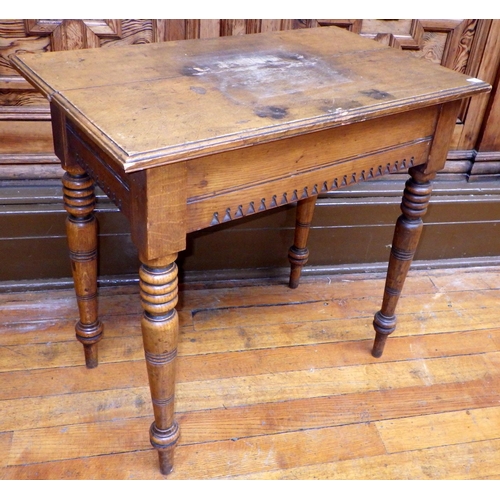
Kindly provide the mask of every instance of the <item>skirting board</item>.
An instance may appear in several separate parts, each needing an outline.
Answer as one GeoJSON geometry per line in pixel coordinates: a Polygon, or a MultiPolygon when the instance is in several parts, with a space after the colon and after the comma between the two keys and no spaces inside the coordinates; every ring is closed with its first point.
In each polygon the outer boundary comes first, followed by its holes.
{"type": "MultiPolygon", "coordinates": [[[[282,283],[286,285],[289,274],[289,268],[282,268],[236,269],[181,273],[179,283],[179,289],[210,288],[219,288],[282,283]]],[[[337,275],[368,274],[374,274],[384,276],[387,269],[387,262],[380,262],[376,263],[330,266],[306,266],[303,270],[302,276],[304,280],[337,275]]],[[[462,259],[446,259],[427,261],[413,261],[410,271],[419,270],[469,268],[482,268],[486,269],[500,266],[500,256],[498,257],[481,257],[462,259]]],[[[49,280],[36,280],[8,281],[0,282],[0,293],[19,293],[23,292],[73,288],[73,280],[68,278],[49,280]]],[[[138,275],[123,275],[98,277],[98,283],[99,287],[138,285],[139,281],[138,275]]]]}

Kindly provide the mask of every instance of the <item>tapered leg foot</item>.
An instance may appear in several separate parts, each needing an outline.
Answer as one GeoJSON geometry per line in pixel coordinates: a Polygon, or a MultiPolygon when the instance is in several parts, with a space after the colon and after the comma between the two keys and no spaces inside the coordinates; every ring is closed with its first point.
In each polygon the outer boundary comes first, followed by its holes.
{"type": "Polygon", "coordinates": [[[376,335],[372,351],[372,355],[377,358],[382,356],[385,345],[388,335],[394,331],[396,327],[396,319],[395,315],[388,317],[384,316],[380,311],[375,314],[375,317],[373,323],[376,335]]]}
{"type": "Polygon", "coordinates": [[[294,289],[298,287],[303,267],[307,263],[309,255],[309,251],[307,247],[307,243],[310,227],[312,220],[317,196],[314,196],[298,201],[297,205],[296,220],[296,224],[293,244],[290,248],[288,254],[288,258],[291,265],[291,269],[289,281],[289,287],[294,289]]]}
{"type": "Polygon", "coordinates": [[[63,197],[65,208],[68,214],[66,225],[67,238],[77,301],[78,305],[80,318],[75,327],[76,337],[84,346],[85,361],[88,368],[95,368],[98,363],[97,343],[102,336],[103,326],[98,317],[97,290],[97,224],[94,214],[95,203],[94,186],[89,176],[79,166],[67,166],[63,179],[63,197]]]}
{"type": "Polygon", "coordinates": [[[94,368],[98,366],[98,351],[97,344],[93,344],[95,345],[90,345],[88,346],[84,345],[84,352],[86,367],[89,368],[94,368]]]}
{"type": "Polygon", "coordinates": [[[139,272],[141,301],[144,311],[142,322],[142,328],[145,356],[155,419],[150,429],[150,442],[157,450],[159,455],[160,469],[163,474],[169,474],[173,468],[173,462],[174,450],[179,437],[179,427],[174,417],[175,373],[179,324],[175,306],[178,300],[177,277],[177,267],[174,261],[176,257],[172,255],[170,259],[164,259],[160,266],[157,262],[148,262],[142,259],[142,264],[139,272]]]}
{"type": "Polygon", "coordinates": [[[170,428],[166,430],[161,430],[157,428],[155,423],[152,424],[150,430],[150,439],[151,443],[158,451],[160,470],[162,474],[167,475],[171,473],[173,469],[175,447],[180,435],[179,428],[175,421],[170,428]]]}
{"type": "Polygon", "coordinates": [[[401,205],[402,214],[397,221],[392,245],[381,310],[375,314],[373,324],[376,334],[372,351],[372,355],[377,358],[382,356],[387,338],[396,329],[396,321],[395,310],[408,272],[419,241],[423,226],[422,216],[426,213],[431,194],[432,186],[430,180],[436,174],[423,175],[417,167],[409,170],[411,177],[406,184],[401,205]]]}

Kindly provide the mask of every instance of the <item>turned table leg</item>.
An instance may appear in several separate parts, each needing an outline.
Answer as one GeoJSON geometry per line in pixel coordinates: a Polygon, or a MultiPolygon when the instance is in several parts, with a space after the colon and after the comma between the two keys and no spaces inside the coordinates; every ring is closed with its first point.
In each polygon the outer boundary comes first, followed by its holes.
{"type": "Polygon", "coordinates": [[[68,214],[66,224],[68,243],[79,313],[80,318],[75,327],[77,339],[83,344],[87,368],[97,367],[98,362],[97,342],[102,338],[103,326],[98,317],[97,290],[97,224],[94,216],[95,198],[93,182],[83,169],[77,166],[67,166],[62,180],[64,205],[68,214]]]}
{"type": "Polygon", "coordinates": [[[150,437],[151,443],[157,450],[159,454],[160,469],[163,474],[169,474],[173,468],[173,457],[175,446],[179,437],[179,428],[174,416],[175,372],[179,324],[175,307],[178,301],[176,254],[161,261],[150,262],[141,258],[142,265],[139,272],[141,301],[144,311],[142,322],[142,330],[145,354],[154,414],[154,421],[150,429],[150,437]]]}
{"type": "Polygon", "coordinates": [[[296,288],[298,287],[302,269],[307,262],[309,255],[307,244],[311,222],[313,217],[317,196],[313,196],[297,202],[296,215],[296,222],[293,245],[289,248],[288,258],[291,265],[291,269],[289,283],[289,288],[296,288]]]}
{"type": "Polygon", "coordinates": [[[381,310],[376,313],[373,322],[376,335],[372,351],[374,357],[382,356],[387,337],[395,330],[396,326],[395,310],[423,228],[422,216],[426,213],[431,194],[432,186],[430,180],[434,177],[435,173],[424,175],[416,167],[409,170],[411,177],[406,183],[401,205],[402,214],[397,221],[393,239],[381,310]]]}

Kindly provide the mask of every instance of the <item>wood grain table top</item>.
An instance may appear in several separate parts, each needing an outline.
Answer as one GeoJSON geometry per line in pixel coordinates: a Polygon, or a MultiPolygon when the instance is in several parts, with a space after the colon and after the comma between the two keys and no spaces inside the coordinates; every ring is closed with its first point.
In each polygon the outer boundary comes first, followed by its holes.
{"type": "Polygon", "coordinates": [[[64,109],[70,119],[80,127],[126,171],[133,171],[305,133],[465,97],[488,90],[490,86],[480,80],[463,75],[335,27],[318,28],[201,40],[193,40],[97,49],[16,55],[11,62],[38,89],[64,109]]]}

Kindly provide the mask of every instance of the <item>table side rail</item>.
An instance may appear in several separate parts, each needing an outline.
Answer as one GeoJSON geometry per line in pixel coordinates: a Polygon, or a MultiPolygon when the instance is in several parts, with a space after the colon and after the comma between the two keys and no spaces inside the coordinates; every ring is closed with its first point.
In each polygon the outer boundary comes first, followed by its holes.
{"type": "Polygon", "coordinates": [[[123,171],[123,167],[117,164],[104,152],[98,147],[93,144],[92,140],[85,136],[77,127],[68,120],[66,126],[67,140],[71,159],[87,172],[94,181],[104,192],[110,199],[126,216],[130,216],[131,209],[130,204],[130,182],[129,175],[123,171]]]}
{"type": "Polygon", "coordinates": [[[401,146],[339,162],[297,174],[293,174],[271,181],[215,196],[195,202],[188,202],[187,211],[188,220],[187,233],[261,212],[303,199],[388,174],[402,172],[413,166],[425,164],[429,153],[432,138],[424,138],[401,146]]]}

